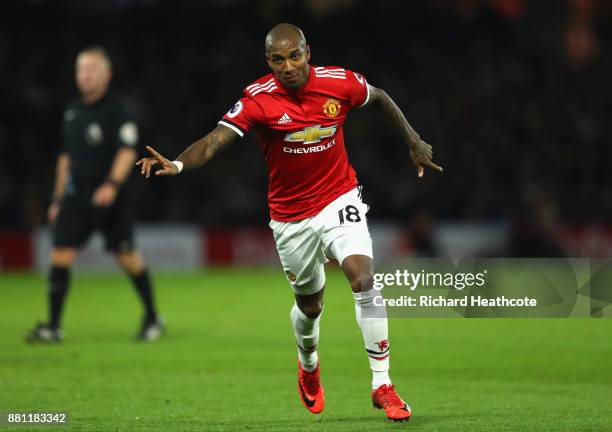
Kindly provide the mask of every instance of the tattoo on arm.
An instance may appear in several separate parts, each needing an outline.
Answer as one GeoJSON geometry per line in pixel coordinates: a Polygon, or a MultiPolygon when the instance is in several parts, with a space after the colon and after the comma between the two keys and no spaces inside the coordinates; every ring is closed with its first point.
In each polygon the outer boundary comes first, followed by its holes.
{"type": "Polygon", "coordinates": [[[411,148],[420,141],[420,137],[416,131],[411,126],[400,109],[391,98],[384,90],[374,87],[368,84],[368,88],[370,96],[367,105],[371,106],[383,114],[395,128],[399,130],[402,136],[411,148]]]}
{"type": "Polygon", "coordinates": [[[199,167],[206,163],[222,150],[234,141],[239,135],[229,128],[219,124],[215,129],[205,136],[192,144],[182,153],[176,159],[183,162],[185,169],[191,169],[199,167]]]}

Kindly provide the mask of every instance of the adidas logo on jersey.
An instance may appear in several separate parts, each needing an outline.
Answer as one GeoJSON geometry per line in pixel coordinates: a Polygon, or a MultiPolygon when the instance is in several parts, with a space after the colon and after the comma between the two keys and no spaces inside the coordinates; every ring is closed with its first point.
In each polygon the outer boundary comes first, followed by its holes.
{"type": "Polygon", "coordinates": [[[288,115],[289,114],[285,113],[278,119],[278,124],[285,124],[293,121],[292,120],[288,115]]]}

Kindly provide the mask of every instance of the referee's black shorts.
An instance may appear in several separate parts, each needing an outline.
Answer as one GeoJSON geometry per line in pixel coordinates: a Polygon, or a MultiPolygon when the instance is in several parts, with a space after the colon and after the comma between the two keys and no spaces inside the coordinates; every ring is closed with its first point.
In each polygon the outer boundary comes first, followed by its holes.
{"type": "Polygon", "coordinates": [[[129,206],[124,195],[120,192],[112,207],[93,207],[92,200],[94,190],[87,190],[65,195],[60,204],[60,210],[55,223],[52,228],[54,247],[68,247],[81,248],[86,242],[93,231],[98,230],[102,233],[105,241],[105,249],[110,252],[128,252],[134,250],[133,220],[129,206]]]}

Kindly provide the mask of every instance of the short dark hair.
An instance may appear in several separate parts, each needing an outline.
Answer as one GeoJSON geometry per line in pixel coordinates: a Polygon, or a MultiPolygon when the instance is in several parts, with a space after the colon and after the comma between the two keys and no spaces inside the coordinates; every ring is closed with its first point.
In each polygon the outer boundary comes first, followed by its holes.
{"type": "Polygon", "coordinates": [[[79,51],[79,55],[85,53],[95,53],[99,55],[105,59],[108,63],[110,67],[112,64],[111,58],[107,50],[104,46],[100,45],[90,45],[83,48],[79,51]]]}

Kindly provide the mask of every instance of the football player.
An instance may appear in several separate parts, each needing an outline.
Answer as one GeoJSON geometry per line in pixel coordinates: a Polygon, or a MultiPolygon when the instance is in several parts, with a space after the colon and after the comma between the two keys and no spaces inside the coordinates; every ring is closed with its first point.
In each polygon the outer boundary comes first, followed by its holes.
{"type": "Polygon", "coordinates": [[[313,413],[320,413],[324,409],[325,397],[321,382],[317,348],[325,282],[324,264],[328,257],[335,259],[340,265],[353,291],[357,318],[372,372],[372,401],[375,407],[384,409],[388,418],[398,421],[407,420],[411,415],[411,409],[398,395],[388,373],[390,350],[386,312],[374,306],[372,244],[366,219],[368,207],[362,200],[355,172],[348,159],[343,136],[343,125],[350,110],[366,107],[372,108],[382,113],[398,131],[409,149],[419,177],[423,176],[425,168],[443,171],[432,160],[432,147],[416,133],[392,99],[384,91],[369,84],[363,75],[338,66],[315,66],[310,64],[311,51],[301,30],[293,25],[284,23],[276,26],[267,34],[265,42],[265,58],[272,71],[244,88],[243,95],[210,133],[194,143],[172,162],[148,146],[151,156],[137,162],[145,176],[149,177],[152,170],[158,175],[175,175],[186,169],[195,169],[206,163],[222,149],[251,130],[256,133],[268,167],[270,222],[277,248],[287,279],[295,292],[295,303],[289,314],[298,346],[298,392],[303,404],[313,413]]]}

